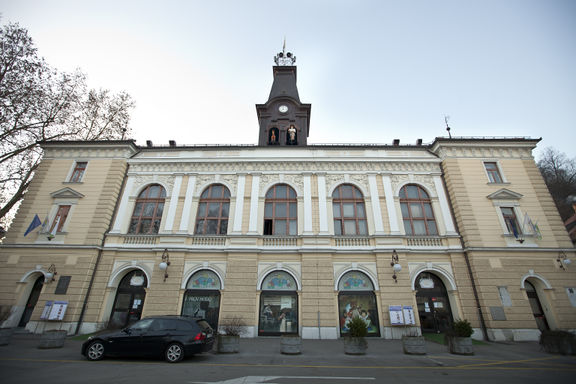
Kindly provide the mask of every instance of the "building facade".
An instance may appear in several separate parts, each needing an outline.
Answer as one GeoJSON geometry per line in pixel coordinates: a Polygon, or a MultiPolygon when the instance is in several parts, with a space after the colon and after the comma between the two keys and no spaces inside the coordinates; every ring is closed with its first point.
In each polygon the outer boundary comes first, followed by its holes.
{"type": "Polygon", "coordinates": [[[576,269],[567,262],[575,257],[574,249],[531,154],[539,139],[436,138],[431,145],[308,145],[311,106],[300,102],[296,84],[296,68],[291,60],[273,68],[274,80],[268,102],[257,105],[258,145],[183,146],[137,146],[131,141],[95,142],[45,142],[45,156],[14,222],[0,248],[0,304],[11,306],[11,315],[4,326],[22,326],[35,333],[58,327],[72,333],[88,333],[108,327],[124,327],[145,315],[180,314],[203,317],[216,327],[234,316],[243,319],[246,338],[298,334],[305,338],[339,338],[347,333],[347,322],[356,315],[365,319],[369,336],[395,339],[408,332],[442,332],[456,319],[469,319],[475,330],[474,337],[495,340],[536,340],[543,329],[576,330],[576,269]],[[43,225],[24,235],[36,215],[44,219],[43,225]]]}

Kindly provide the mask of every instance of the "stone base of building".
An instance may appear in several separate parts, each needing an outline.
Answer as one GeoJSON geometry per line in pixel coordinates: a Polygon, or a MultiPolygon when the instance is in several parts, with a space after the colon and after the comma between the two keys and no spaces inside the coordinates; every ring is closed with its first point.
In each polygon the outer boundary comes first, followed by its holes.
{"type": "MultiPolygon", "coordinates": [[[[538,341],[541,333],[538,329],[498,329],[492,328],[487,330],[488,332],[488,336],[491,341],[538,341]]],[[[482,331],[474,332],[474,336],[478,335],[482,335],[482,331]]]]}
{"type": "Polygon", "coordinates": [[[336,327],[302,327],[301,333],[302,333],[302,339],[338,339],[338,331],[336,327]]]}

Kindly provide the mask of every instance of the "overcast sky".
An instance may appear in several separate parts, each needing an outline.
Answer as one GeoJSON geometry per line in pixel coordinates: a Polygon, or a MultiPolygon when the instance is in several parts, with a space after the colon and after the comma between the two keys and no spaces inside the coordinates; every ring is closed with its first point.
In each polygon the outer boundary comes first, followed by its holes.
{"type": "Polygon", "coordinates": [[[548,145],[576,157],[576,0],[451,0],[343,1],[335,0],[249,1],[188,1],[158,0],[154,1],[0,0],[1,23],[16,22],[28,29],[43,57],[59,70],[70,71],[78,67],[88,75],[89,86],[127,92],[137,101],[131,123],[138,145],[149,139],[156,144],[167,144],[171,138],[179,144],[256,144],[259,136],[255,104],[266,102],[272,82],[273,55],[282,50],[283,38],[297,59],[300,101],[312,104],[309,143],[390,143],[397,138],[404,144],[415,143],[419,137],[426,143],[446,134],[444,116],[448,114],[453,136],[494,136],[543,138],[536,155],[548,145]]]}

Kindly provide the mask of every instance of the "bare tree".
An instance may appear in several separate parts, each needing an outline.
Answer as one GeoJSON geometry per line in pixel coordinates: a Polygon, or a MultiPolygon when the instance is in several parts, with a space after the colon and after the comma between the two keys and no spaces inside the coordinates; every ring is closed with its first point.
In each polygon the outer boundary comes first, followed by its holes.
{"type": "Polygon", "coordinates": [[[537,164],[543,177],[554,200],[562,219],[565,220],[570,217],[573,213],[571,205],[571,196],[576,196],[576,159],[570,159],[563,153],[553,148],[549,147],[543,151],[540,159],[537,164]]]}
{"type": "Polygon", "coordinates": [[[60,72],[50,66],[40,57],[27,30],[14,23],[0,27],[0,224],[5,225],[11,221],[10,213],[22,199],[28,188],[42,155],[41,142],[57,140],[95,140],[122,139],[126,135],[130,135],[129,122],[134,103],[127,93],[112,94],[107,90],[88,90],[85,75],[78,70],[72,73],[60,72]]]}

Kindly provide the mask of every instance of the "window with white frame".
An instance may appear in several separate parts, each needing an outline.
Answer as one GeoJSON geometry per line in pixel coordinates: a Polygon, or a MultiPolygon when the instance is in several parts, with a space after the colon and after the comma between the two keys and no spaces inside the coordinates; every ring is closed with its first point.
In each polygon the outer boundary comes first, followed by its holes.
{"type": "Polygon", "coordinates": [[[505,224],[509,233],[517,237],[522,234],[522,229],[519,224],[519,223],[514,207],[500,207],[505,224]]]}
{"type": "Polygon", "coordinates": [[[76,162],[72,173],[70,177],[69,182],[74,183],[81,182],[87,166],[87,162],[76,162]]]}
{"type": "Polygon", "coordinates": [[[498,164],[497,162],[484,162],[485,169],[490,183],[503,183],[503,179],[499,169],[498,164]]]}
{"type": "Polygon", "coordinates": [[[69,205],[59,205],[58,208],[56,215],[53,220],[49,229],[50,234],[51,233],[56,232],[62,232],[65,223],[69,214],[71,206],[69,205]]]}

